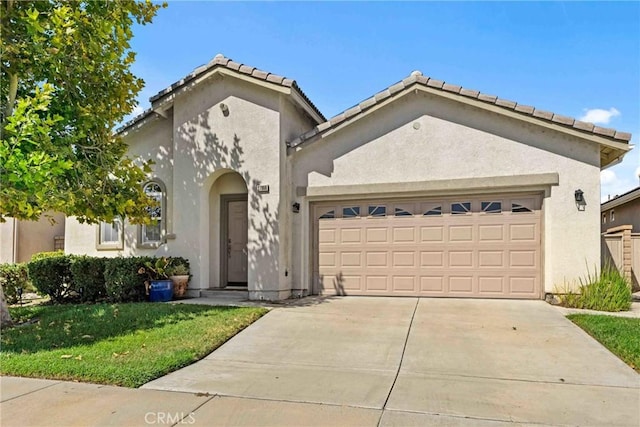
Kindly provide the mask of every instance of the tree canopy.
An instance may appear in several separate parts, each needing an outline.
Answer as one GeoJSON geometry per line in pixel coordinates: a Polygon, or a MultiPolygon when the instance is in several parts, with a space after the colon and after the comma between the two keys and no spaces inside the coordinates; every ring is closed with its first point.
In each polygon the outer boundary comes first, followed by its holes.
{"type": "Polygon", "coordinates": [[[136,97],[144,83],[129,70],[136,57],[130,46],[133,24],[149,24],[162,5],[133,0],[68,2],[60,0],[28,1],[2,0],[0,4],[1,33],[0,108],[1,133],[0,154],[0,219],[9,216],[24,220],[35,220],[48,211],[58,211],[84,222],[110,221],[117,216],[140,220],[144,218],[149,201],[142,191],[142,185],[149,170],[149,163],[126,157],[127,146],[113,130],[136,105],[136,97]]]}

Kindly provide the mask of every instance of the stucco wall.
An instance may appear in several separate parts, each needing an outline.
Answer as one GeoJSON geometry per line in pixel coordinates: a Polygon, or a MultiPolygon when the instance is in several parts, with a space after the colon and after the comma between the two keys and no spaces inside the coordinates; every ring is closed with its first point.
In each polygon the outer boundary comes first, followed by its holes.
{"type": "MultiPolygon", "coordinates": [[[[167,202],[165,206],[166,229],[168,234],[173,232],[173,207],[171,203],[173,192],[173,175],[172,171],[173,155],[173,145],[172,120],[170,116],[169,119],[161,118],[154,119],[145,126],[126,135],[124,139],[129,146],[129,156],[133,158],[154,161],[153,171],[148,178],[159,180],[165,185],[167,194],[167,202]]],[[[139,226],[126,222],[124,232],[124,249],[97,249],[97,225],[81,224],[73,217],[68,217],[66,221],[65,238],[65,253],[109,257],[133,255],[162,255],[169,254],[167,245],[163,245],[157,248],[137,248],[139,226]]]]}
{"type": "Polygon", "coordinates": [[[50,218],[44,215],[37,221],[19,221],[12,218],[7,218],[7,222],[0,224],[0,263],[23,262],[29,261],[32,255],[39,252],[50,251],[54,251],[54,236],[64,236],[65,230],[64,215],[59,213],[50,213],[50,218]],[[52,224],[51,219],[55,220],[52,224]]]}
{"type": "MultiPolygon", "coordinates": [[[[505,176],[558,172],[561,185],[548,188],[543,204],[543,244],[544,286],[548,293],[566,281],[570,282],[585,275],[587,266],[599,266],[600,247],[599,236],[599,146],[584,142],[492,113],[422,93],[409,95],[377,111],[344,129],[304,147],[293,155],[293,185],[304,187],[388,183],[411,181],[450,180],[465,178],[505,176]],[[574,201],[574,191],[579,188],[584,192],[587,204],[584,211],[578,211],[574,201]]],[[[301,272],[304,285],[309,283],[309,206],[305,204],[307,213],[294,235],[294,264],[301,272]]],[[[461,194],[465,188],[456,190],[461,194]]]]}
{"type": "Polygon", "coordinates": [[[174,102],[174,139],[175,143],[174,166],[174,219],[176,238],[171,244],[171,251],[187,256],[191,261],[193,277],[191,288],[207,288],[218,283],[219,264],[210,265],[219,247],[219,241],[212,240],[211,227],[220,227],[211,223],[212,211],[219,211],[219,205],[210,201],[219,199],[219,194],[211,194],[212,187],[218,178],[231,171],[239,172],[247,185],[249,230],[248,235],[248,283],[254,297],[275,299],[288,296],[288,292],[280,292],[279,285],[280,266],[279,223],[280,171],[278,167],[280,154],[278,96],[276,92],[228,77],[215,77],[187,94],[177,97],[174,102]],[[269,193],[258,193],[258,185],[269,185],[269,193]],[[228,115],[223,114],[220,103],[227,105],[228,115]]]}

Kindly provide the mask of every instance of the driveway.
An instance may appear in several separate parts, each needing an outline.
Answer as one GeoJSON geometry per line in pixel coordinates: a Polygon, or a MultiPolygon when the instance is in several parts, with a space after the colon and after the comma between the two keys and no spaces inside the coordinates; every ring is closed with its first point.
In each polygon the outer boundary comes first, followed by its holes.
{"type": "Polygon", "coordinates": [[[194,412],[194,418],[206,425],[249,425],[282,424],[289,419],[300,425],[425,425],[498,426],[510,424],[579,425],[640,425],[640,376],[566,319],[554,308],[541,301],[526,301],[351,297],[328,299],[313,305],[280,308],[272,311],[203,360],[145,385],[144,389],[205,393],[216,396],[194,412]]]}

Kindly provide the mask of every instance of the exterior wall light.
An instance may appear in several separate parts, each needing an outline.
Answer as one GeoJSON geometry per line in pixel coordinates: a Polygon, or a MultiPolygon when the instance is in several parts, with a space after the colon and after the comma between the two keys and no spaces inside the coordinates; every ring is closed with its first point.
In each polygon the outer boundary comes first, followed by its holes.
{"type": "Polygon", "coordinates": [[[574,193],[575,202],[577,207],[579,211],[583,211],[585,210],[586,202],[584,197],[584,193],[581,189],[577,189],[574,193]]]}
{"type": "Polygon", "coordinates": [[[293,213],[299,213],[300,211],[300,203],[296,202],[294,204],[293,202],[292,209],[293,213]]]}
{"type": "Polygon", "coordinates": [[[220,106],[220,108],[224,116],[227,117],[229,114],[229,109],[227,105],[223,103],[221,103],[220,106]]]}

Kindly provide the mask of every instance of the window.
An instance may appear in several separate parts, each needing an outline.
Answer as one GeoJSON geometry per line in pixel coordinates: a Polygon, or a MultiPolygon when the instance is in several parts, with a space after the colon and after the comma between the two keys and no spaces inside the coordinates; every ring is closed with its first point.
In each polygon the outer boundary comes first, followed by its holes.
{"type": "Polygon", "coordinates": [[[412,216],[412,213],[402,208],[396,207],[395,210],[395,216],[412,216]]]}
{"type": "Polygon", "coordinates": [[[465,214],[470,213],[471,209],[471,202],[460,202],[456,203],[452,203],[451,206],[451,214],[465,214]]]}
{"type": "Polygon", "coordinates": [[[488,213],[501,213],[502,211],[502,207],[501,202],[497,201],[494,201],[490,202],[481,202],[481,208],[483,212],[488,213]]]}
{"type": "Polygon", "coordinates": [[[612,210],[610,212],[610,222],[614,222],[615,220],[615,212],[616,211],[612,210]]]}
{"type": "Polygon", "coordinates": [[[345,218],[351,218],[358,217],[360,214],[360,208],[359,206],[356,206],[352,207],[344,207],[342,210],[342,217],[345,218]]]}
{"type": "Polygon", "coordinates": [[[165,232],[166,220],[164,216],[165,212],[165,196],[164,185],[158,181],[151,181],[144,185],[143,190],[147,196],[156,201],[155,205],[146,208],[152,223],[140,225],[140,229],[139,244],[143,246],[156,246],[162,243],[164,238],[165,232]]]}
{"type": "Polygon", "coordinates": [[[520,204],[516,203],[512,203],[512,209],[511,209],[513,213],[521,213],[532,212],[532,210],[520,204]]]}
{"type": "Polygon", "coordinates": [[[376,217],[385,217],[386,215],[386,207],[384,206],[368,206],[368,212],[369,216],[376,217]]]}
{"type": "Polygon", "coordinates": [[[322,219],[334,219],[335,217],[335,210],[330,210],[323,214],[318,218],[322,219]]]}
{"type": "Polygon", "coordinates": [[[607,222],[607,217],[606,213],[603,213],[602,216],[602,224],[606,224],[607,222]]]}
{"type": "Polygon", "coordinates": [[[98,226],[98,242],[97,249],[101,250],[106,249],[123,249],[123,223],[121,218],[115,218],[113,222],[110,223],[106,222],[101,222],[98,226]]]}
{"type": "Polygon", "coordinates": [[[423,216],[438,216],[442,215],[442,206],[436,206],[426,211],[423,216]]]}

